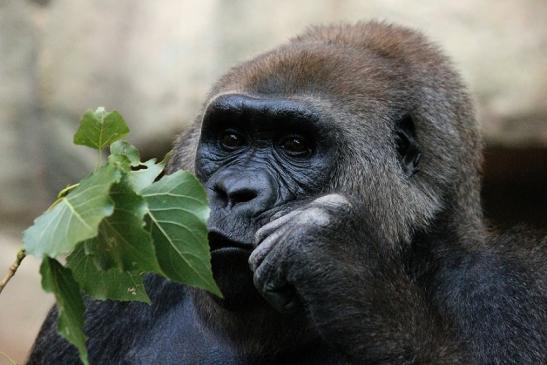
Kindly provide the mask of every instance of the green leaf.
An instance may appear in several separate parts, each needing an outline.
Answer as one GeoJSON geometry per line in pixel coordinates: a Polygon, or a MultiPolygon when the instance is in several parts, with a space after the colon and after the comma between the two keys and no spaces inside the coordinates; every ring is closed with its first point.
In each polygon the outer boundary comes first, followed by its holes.
{"type": "Polygon", "coordinates": [[[86,254],[83,245],[79,245],[76,249],[67,259],[67,265],[72,271],[74,277],[84,291],[93,298],[101,300],[136,301],[150,303],[150,300],[146,292],[143,281],[143,273],[128,271],[120,271],[116,269],[112,269],[105,271],[99,270],[93,261],[93,257],[86,254]]]}
{"type": "Polygon", "coordinates": [[[84,145],[99,150],[101,150],[112,143],[120,139],[129,132],[129,128],[120,114],[115,111],[109,112],[105,112],[104,108],[100,107],[95,112],[89,111],[84,114],[81,120],[79,128],[74,136],[74,143],[78,145],[84,145]]]}
{"type": "Polygon", "coordinates": [[[78,242],[91,238],[97,235],[99,223],[106,217],[113,213],[113,204],[109,194],[112,185],[120,180],[121,174],[114,166],[105,165],[83,180],[80,185],[57,203],[54,207],[37,218],[32,226],[22,233],[24,246],[28,253],[40,257],[44,256],[55,257],[69,252],[75,248],[78,242]]]}
{"type": "Polygon", "coordinates": [[[54,259],[46,257],[42,262],[40,269],[42,280],[42,287],[47,292],[53,293],[56,297],[58,312],[58,331],[61,335],[78,349],[81,361],[85,364],[89,364],[86,346],[86,337],[83,331],[85,307],[81,296],[79,286],[74,280],[71,271],[63,266],[54,259]]]}
{"type": "Polygon", "coordinates": [[[131,170],[131,163],[129,159],[125,156],[121,155],[112,155],[112,154],[108,156],[108,164],[114,166],[121,171],[125,173],[129,173],[131,170]]]}
{"type": "Polygon", "coordinates": [[[156,163],[154,158],[141,164],[141,166],[145,166],[147,168],[131,171],[129,175],[129,180],[135,191],[139,192],[153,183],[156,178],[160,175],[164,168],[164,163],[156,163]]]}
{"type": "Polygon", "coordinates": [[[100,224],[97,237],[84,241],[86,254],[92,255],[99,269],[104,270],[116,268],[122,271],[160,272],[150,234],[144,227],[144,217],[147,212],[147,206],[145,200],[133,191],[126,179],[122,179],[120,183],[114,184],[109,194],[114,202],[114,211],[112,215],[104,219],[100,224]]]}
{"type": "Polygon", "coordinates": [[[111,144],[110,149],[111,156],[125,156],[128,160],[131,166],[136,166],[140,165],[140,156],[139,152],[136,147],[128,143],[129,142],[119,140],[111,144]]]}
{"type": "Polygon", "coordinates": [[[144,189],[142,193],[148,205],[151,231],[155,246],[159,265],[166,276],[172,280],[205,289],[219,296],[222,296],[212,276],[206,225],[209,214],[206,195],[200,183],[189,172],[179,171],[173,174],[165,176],[159,181],[144,189]]]}

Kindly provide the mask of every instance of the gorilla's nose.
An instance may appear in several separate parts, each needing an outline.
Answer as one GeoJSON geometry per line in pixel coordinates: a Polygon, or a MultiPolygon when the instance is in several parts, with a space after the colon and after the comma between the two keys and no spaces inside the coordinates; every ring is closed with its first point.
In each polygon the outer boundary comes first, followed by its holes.
{"type": "Polygon", "coordinates": [[[273,206],[276,195],[273,183],[270,180],[265,174],[258,173],[254,174],[247,174],[234,173],[230,174],[225,174],[214,183],[212,188],[213,192],[213,204],[216,202],[224,208],[241,213],[241,214],[252,215],[258,214],[273,206]]]}
{"type": "Polygon", "coordinates": [[[252,184],[248,181],[237,180],[231,184],[224,182],[218,184],[217,189],[224,197],[229,206],[234,206],[243,203],[250,202],[258,196],[259,194],[257,187],[252,184]]]}

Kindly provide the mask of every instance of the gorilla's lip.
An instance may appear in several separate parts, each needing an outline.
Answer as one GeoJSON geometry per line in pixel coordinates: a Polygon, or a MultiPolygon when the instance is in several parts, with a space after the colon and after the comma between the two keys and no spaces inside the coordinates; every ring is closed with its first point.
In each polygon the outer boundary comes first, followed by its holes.
{"type": "Polygon", "coordinates": [[[225,252],[225,253],[232,252],[238,252],[248,254],[252,251],[254,245],[238,241],[231,239],[226,235],[221,232],[217,231],[210,231],[208,234],[209,244],[211,253],[216,252],[216,253],[225,252]]]}

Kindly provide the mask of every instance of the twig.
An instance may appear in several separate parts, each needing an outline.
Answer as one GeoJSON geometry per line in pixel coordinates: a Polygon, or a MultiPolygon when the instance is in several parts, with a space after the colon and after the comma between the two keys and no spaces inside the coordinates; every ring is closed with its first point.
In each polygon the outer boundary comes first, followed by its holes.
{"type": "Polygon", "coordinates": [[[17,363],[5,353],[1,351],[0,350],[0,355],[7,359],[10,364],[11,365],[17,365],[17,363]]]}
{"type": "Polygon", "coordinates": [[[5,276],[0,282],[0,292],[1,294],[4,288],[13,276],[14,276],[22,261],[26,256],[26,253],[24,249],[21,249],[17,254],[15,262],[11,265],[9,269],[7,274],[5,276]]]}

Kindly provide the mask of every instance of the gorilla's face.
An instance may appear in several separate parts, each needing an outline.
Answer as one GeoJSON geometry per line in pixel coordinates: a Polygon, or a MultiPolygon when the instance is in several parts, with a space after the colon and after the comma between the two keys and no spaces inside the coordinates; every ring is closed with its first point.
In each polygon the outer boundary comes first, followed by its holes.
{"type": "Polygon", "coordinates": [[[192,300],[203,324],[220,332],[244,352],[286,348],[319,336],[310,318],[306,292],[313,302],[321,302],[316,293],[335,293],[345,278],[325,286],[322,274],[330,273],[340,272],[364,251],[363,245],[374,241],[374,252],[386,258],[410,245],[416,233],[426,231],[450,201],[459,204],[450,212],[466,212],[478,203],[478,179],[474,171],[480,159],[474,152],[478,143],[467,121],[472,120],[464,94],[450,95],[451,87],[459,89],[458,78],[443,66],[445,61],[427,47],[427,56],[407,51],[401,56],[397,43],[387,43],[373,32],[368,47],[353,35],[345,37],[335,29],[334,36],[313,32],[232,69],[213,86],[204,109],[190,132],[176,146],[171,168],[192,168],[207,188],[211,210],[209,228],[213,273],[225,297],[222,301],[198,289],[192,290],[192,300]],[[286,228],[259,242],[264,231],[270,232],[280,221],[286,228]],[[346,227],[337,229],[335,221],[351,223],[362,238],[346,227]],[[469,136],[472,149],[461,148],[462,141],[469,136]],[[302,306],[291,306],[292,299],[301,300],[302,306]],[[311,231],[306,228],[315,225],[326,230],[311,231]],[[330,212],[331,203],[339,207],[330,212]],[[290,273],[281,274],[289,266],[290,273]]]}
{"type": "Polygon", "coordinates": [[[209,237],[211,249],[213,273],[225,297],[220,305],[233,310],[244,310],[261,302],[259,295],[253,285],[251,272],[248,266],[248,258],[255,245],[254,235],[257,230],[271,219],[273,214],[286,210],[291,203],[312,198],[325,191],[335,159],[336,151],[332,136],[326,127],[328,121],[303,101],[254,97],[238,94],[223,94],[213,99],[206,109],[203,119],[201,135],[196,157],[196,174],[206,186],[210,201],[211,213],[209,224],[209,237]]]}

